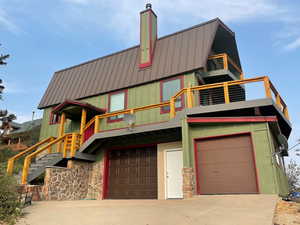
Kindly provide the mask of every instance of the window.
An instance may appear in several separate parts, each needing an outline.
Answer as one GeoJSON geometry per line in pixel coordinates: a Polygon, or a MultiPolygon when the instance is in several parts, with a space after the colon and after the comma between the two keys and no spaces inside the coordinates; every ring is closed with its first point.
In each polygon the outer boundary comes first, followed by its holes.
{"type": "MultiPolygon", "coordinates": [[[[121,91],[119,92],[113,93],[109,95],[109,112],[113,112],[122,110],[126,109],[127,105],[126,103],[127,95],[127,91],[121,91]]],[[[114,116],[109,118],[108,121],[110,122],[114,122],[123,120],[124,115],[117,115],[119,116],[114,116]]]]}
{"type": "MultiPolygon", "coordinates": [[[[179,91],[183,88],[182,82],[183,84],[183,78],[181,77],[179,78],[174,78],[167,80],[161,82],[161,102],[169,101],[171,98],[173,96],[179,91]]],[[[178,110],[182,109],[184,107],[184,103],[183,96],[181,96],[177,98],[175,104],[175,109],[178,110]]],[[[170,107],[169,106],[165,106],[161,108],[161,113],[166,113],[170,111],[170,107]]]]}
{"type": "Polygon", "coordinates": [[[55,115],[52,111],[50,114],[50,118],[49,122],[50,126],[52,124],[58,124],[60,121],[60,115],[56,114],[55,115]]]}

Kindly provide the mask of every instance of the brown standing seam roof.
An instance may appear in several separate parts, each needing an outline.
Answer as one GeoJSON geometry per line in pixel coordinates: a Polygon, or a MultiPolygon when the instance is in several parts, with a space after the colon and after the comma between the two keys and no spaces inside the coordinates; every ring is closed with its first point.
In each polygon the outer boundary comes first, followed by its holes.
{"type": "MultiPolygon", "coordinates": [[[[40,109],[55,105],[60,103],[67,99],[79,99],[137,85],[150,82],[178,74],[194,70],[205,66],[218,26],[223,24],[218,18],[187,29],[159,38],[156,44],[153,63],[151,67],[144,69],[139,69],[139,45],[133,47],[125,50],[90,61],[56,72],[53,77],[38,107],[40,109]]],[[[230,32],[229,28],[225,28],[230,32]]]]}

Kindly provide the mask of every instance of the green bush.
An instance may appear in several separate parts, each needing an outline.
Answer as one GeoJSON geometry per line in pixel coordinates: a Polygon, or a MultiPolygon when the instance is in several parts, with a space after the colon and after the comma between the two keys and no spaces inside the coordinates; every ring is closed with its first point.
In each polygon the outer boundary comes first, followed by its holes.
{"type": "Polygon", "coordinates": [[[19,199],[19,195],[17,191],[17,184],[15,178],[12,176],[7,176],[5,170],[4,170],[0,168],[0,221],[2,221],[13,225],[18,216],[20,216],[21,210],[20,208],[21,206],[19,199]]]}

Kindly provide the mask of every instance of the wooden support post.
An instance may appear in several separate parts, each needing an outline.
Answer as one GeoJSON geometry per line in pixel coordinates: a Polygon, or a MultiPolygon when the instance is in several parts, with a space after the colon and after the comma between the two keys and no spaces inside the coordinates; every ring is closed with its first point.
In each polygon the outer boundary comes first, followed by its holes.
{"type": "Polygon", "coordinates": [[[193,106],[193,94],[191,90],[191,83],[189,83],[187,90],[187,106],[188,108],[192,108],[193,106]]]}
{"type": "Polygon", "coordinates": [[[83,108],[82,111],[81,119],[80,132],[81,137],[80,141],[80,145],[82,145],[84,140],[84,134],[83,136],[84,132],[84,127],[86,126],[86,122],[87,110],[83,108]]]}
{"type": "Polygon", "coordinates": [[[281,101],[279,93],[277,93],[276,96],[276,103],[281,110],[282,108],[281,101]]]}
{"type": "Polygon", "coordinates": [[[29,168],[31,161],[31,157],[27,156],[24,161],[23,169],[22,174],[21,184],[26,184],[27,182],[27,180],[29,168]]]}
{"type": "Polygon", "coordinates": [[[63,141],[63,158],[67,158],[67,147],[69,139],[69,135],[68,135],[64,137],[62,141],[63,141]]]}
{"type": "MultiPolygon", "coordinates": [[[[66,119],[64,111],[61,116],[60,124],[59,129],[59,137],[62,137],[64,134],[65,118],[66,119]]],[[[61,141],[57,143],[58,147],[57,145],[57,152],[61,152],[62,142],[63,141],[61,141]]]]}
{"type": "Polygon", "coordinates": [[[71,149],[70,156],[71,158],[75,156],[76,150],[76,134],[74,133],[72,133],[71,145],[71,149]]]}
{"type": "Polygon", "coordinates": [[[283,112],[285,116],[289,121],[290,119],[287,106],[285,106],[283,110],[283,112]]]}
{"type": "Polygon", "coordinates": [[[98,117],[96,115],[95,120],[94,130],[94,134],[95,134],[99,132],[99,128],[100,124],[99,122],[100,122],[98,117]]]}
{"type": "Polygon", "coordinates": [[[60,137],[64,135],[64,128],[65,122],[66,116],[65,118],[65,113],[63,112],[61,116],[60,124],[59,129],[59,137],[60,137]]]}
{"type": "MultiPolygon", "coordinates": [[[[52,146],[51,144],[48,148],[48,154],[51,154],[52,152],[52,146]]],[[[48,141],[51,142],[55,140],[55,138],[53,137],[48,141]]]]}
{"type": "Polygon", "coordinates": [[[227,70],[228,70],[228,57],[226,53],[224,53],[223,57],[224,69],[227,70]]]}
{"type": "Polygon", "coordinates": [[[244,75],[242,71],[240,75],[240,80],[243,80],[244,79],[244,75]]]}
{"type": "Polygon", "coordinates": [[[171,97],[170,102],[170,117],[171,119],[175,117],[176,114],[175,109],[175,98],[173,97],[171,97]]]}
{"type": "Polygon", "coordinates": [[[228,83],[226,82],[223,83],[224,95],[225,102],[226,104],[230,103],[229,91],[228,87],[228,83]]]}
{"type": "Polygon", "coordinates": [[[7,170],[8,175],[12,175],[13,173],[14,160],[13,159],[9,159],[8,161],[7,170]]]}
{"type": "Polygon", "coordinates": [[[270,84],[269,79],[266,75],[264,78],[264,82],[266,97],[268,98],[272,98],[270,84]]]}

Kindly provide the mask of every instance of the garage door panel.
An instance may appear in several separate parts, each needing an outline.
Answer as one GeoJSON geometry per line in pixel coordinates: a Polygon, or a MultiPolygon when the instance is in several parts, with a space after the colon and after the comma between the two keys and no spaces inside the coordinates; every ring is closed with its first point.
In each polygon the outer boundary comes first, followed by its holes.
{"type": "Polygon", "coordinates": [[[110,152],[109,171],[108,187],[108,191],[107,198],[114,199],[150,199],[157,198],[157,161],[156,159],[157,155],[155,146],[150,148],[133,149],[119,150],[114,150],[110,152]]]}
{"type": "Polygon", "coordinates": [[[201,195],[202,194],[218,194],[241,193],[257,193],[256,178],[255,170],[252,153],[251,139],[249,135],[240,135],[238,136],[234,136],[212,139],[202,140],[197,142],[198,168],[198,182],[201,195]]]}

